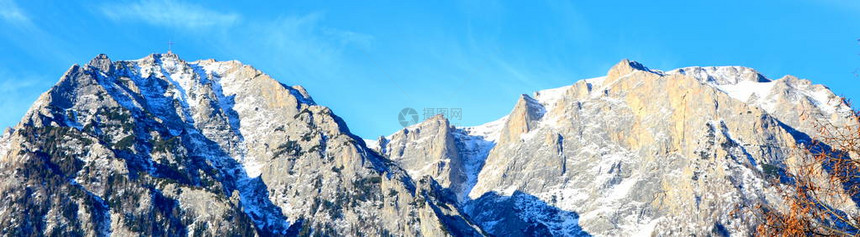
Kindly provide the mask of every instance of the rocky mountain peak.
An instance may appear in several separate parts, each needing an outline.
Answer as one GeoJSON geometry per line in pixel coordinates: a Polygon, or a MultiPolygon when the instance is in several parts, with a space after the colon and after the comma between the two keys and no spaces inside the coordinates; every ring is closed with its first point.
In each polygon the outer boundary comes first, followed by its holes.
{"type": "Polygon", "coordinates": [[[90,61],[87,65],[90,66],[94,67],[102,71],[108,72],[111,69],[112,63],[111,61],[106,54],[99,54],[90,61]]]}
{"type": "MultiPolygon", "coordinates": [[[[510,115],[482,126],[444,129],[453,135],[459,157],[431,158],[431,160],[461,160],[464,165],[466,194],[459,197],[464,209],[485,231],[495,235],[522,233],[537,235],[574,236],[587,234],[606,235],[650,235],[657,234],[678,235],[751,234],[756,224],[748,214],[735,215],[738,206],[748,207],[760,202],[780,203],[770,179],[788,168],[787,160],[798,159],[788,150],[798,144],[795,135],[815,132],[811,121],[798,119],[802,113],[840,125],[850,121],[840,120],[847,107],[831,101],[834,97],[826,87],[791,77],[771,81],[749,67],[690,67],[667,71],[653,70],[635,61],[623,60],[608,71],[606,76],[582,80],[573,85],[538,91],[532,96],[520,95],[510,115]]],[[[419,138],[398,149],[420,153],[439,140],[419,138]]],[[[422,127],[422,134],[436,134],[440,128],[422,127]]],[[[414,167],[411,163],[393,159],[404,167],[414,167]]],[[[456,187],[455,179],[443,187],[456,187]]],[[[448,174],[459,169],[445,166],[448,174]]],[[[416,168],[407,168],[407,172],[416,174],[416,168]]]]}
{"type": "Polygon", "coordinates": [[[642,64],[638,62],[627,59],[624,59],[609,69],[604,82],[606,85],[611,84],[615,82],[620,78],[630,75],[637,72],[652,73],[658,73],[657,71],[653,71],[646,67],[642,64]]]}
{"type": "Polygon", "coordinates": [[[0,209],[1,235],[195,235],[279,236],[284,235],[327,235],[362,232],[371,235],[441,235],[454,224],[461,233],[480,232],[464,222],[458,210],[444,199],[431,199],[427,195],[438,190],[417,190],[415,184],[403,170],[369,149],[358,137],[350,133],[345,122],[326,107],[317,105],[303,87],[285,85],[258,70],[235,61],[222,62],[210,60],[188,62],[173,54],[154,54],[137,60],[113,61],[101,54],[84,67],[73,66],[54,87],[40,98],[13,132],[0,138],[0,174],[15,179],[0,184],[0,190],[8,197],[0,209]],[[31,199],[32,192],[42,193],[38,199],[31,199]]]}
{"type": "Polygon", "coordinates": [[[546,112],[546,107],[537,100],[526,94],[522,94],[517,101],[511,113],[510,113],[506,122],[506,129],[501,132],[500,142],[504,143],[510,141],[520,140],[522,135],[532,130],[536,127],[537,123],[543,116],[546,112]]]}

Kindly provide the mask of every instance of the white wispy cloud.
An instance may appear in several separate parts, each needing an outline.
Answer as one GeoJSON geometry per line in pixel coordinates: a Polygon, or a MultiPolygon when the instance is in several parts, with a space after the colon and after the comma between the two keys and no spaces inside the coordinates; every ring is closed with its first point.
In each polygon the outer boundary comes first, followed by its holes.
{"type": "Polygon", "coordinates": [[[208,37],[217,39],[220,45],[218,48],[235,57],[257,60],[256,65],[269,68],[276,74],[305,78],[330,79],[341,76],[342,70],[350,64],[344,61],[344,53],[348,50],[360,50],[365,51],[370,49],[374,40],[373,36],[362,33],[331,27],[324,24],[325,14],[317,12],[308,14],[282,16],[276,19],[248,24],[243,23],[240,27],[235,27],[232,31],[208,37]]]}
{"type": "Polygon", "coordinates": [[[178,33],[189,35],[206,35],[197,39],[210,44],[220,45],[214,49],[233,58],[251,59],[259,66],[274,68],[270,71],[278,74],[311,78],[335,78],[344,66],[344,52],[348,50],[369,50],[375,38],[371,35],[324,25],[325,14],[320,12],[295,15],[284,15],[271,19],[252,19],[244,20],[242,15],[230,12],[222,12],[207,7],[186,2],[163,0],[134,0],[120,4],[110,3],[101,6],[96,10],[109,20],[120,22],[137,22],[162,27],[186,30],[178,33]]]}
{"type": "Polygon", "coordinates": [[[100,8],[101,13],[110,19],[117,21],[136,21],[158,26],[163,26],[187,29],[196,29],[213,27],[218,26],[231,26],[240,20],[240,15],[233,13],[228,13],[215,11],[195,4],[176,1],[162,0],[143,0],[135,2],[119,4],[117,3],[102,5],[100,8]]]}
{"type": "Polygon", "coordinates": [[[14,1],[10,0],[0,0],[0,19],[6,22],[14,24],[30,24],[30,19],[27,15],[14,1]]]}

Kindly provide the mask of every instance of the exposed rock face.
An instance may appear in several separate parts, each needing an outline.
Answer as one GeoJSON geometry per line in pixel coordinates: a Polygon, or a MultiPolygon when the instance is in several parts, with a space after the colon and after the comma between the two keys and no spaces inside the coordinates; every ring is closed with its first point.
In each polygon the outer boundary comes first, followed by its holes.
{"type": "MultiPolygon", "coordinates": [[[[479,133],[469,127],[465,130],[453,127],[443,116],[437,115],[419,124],[404,129],[386,138],[382,138],[378,141],[380,153],[396,162],[415,178],[429,176],[439,183],[441,187],[449,189],[457,196],[457,200],[464,200],[477,180],[477,172],[483,164],[498,134],[479,133]]],[[[490,129],[497,129],[501,124],[497,123],[491,125],[490,129]]]]}
{"type": "Polygon", "coordinates": [[[241,235],[358,235],[412,235],[445,236],[454,228],[463,235],[477,235],[482,232],[461,216],[452,201],[439,197],[439,185],[418,185],[402,170],[366,147],[363,141],[350,133],[344,122],[327,108],[316,104],[303,88],[286,86],[255,69],[235,61],[219,62],[212,60],[186,62],[171,54],[155,54],[139,60],[111,62],[106,55],[100,55],[84,66],[74,65],[51,90],[41,96],[22,121],[0,139],[0,171],[7,179],[0,186],[6,198],[0,202],[0,233],[7,235],[241,235]]]}
{"type": "Polygon", "coordinates": [[[520,136],[537,128],[537,124],[538,122],[546,112],[544,107],[538,102],[524,93],[519,99],[516,104],[513,111],[508,116],[505,126],[506,129],[502,130],[500,139],[500,143],[508,143],[520,140],[520,136]]]}
{"type": "Polygon", "coordinates": [[[452,132],[453,128],[448,121],[440,116],[436,116],[415,127],[409,128],[393,135],[384,141],[384,154],[391,159],[398,162],[410,174],[416,177],[431,176],[443,187],[449,187],[454,190],[463,190],[462,185],[466,185],[466,176],[462,158],[458,152],[452,132]]]}
{"type": "Polygon", "coordinates": [[[760,108],[781,121],[802,132],[813,135],[818,133],[816,127],[821,127],[828,124],[838,128],[852,125],[852,121],[846,118],[850,116],[852,111],[843,101],[826,87],[822,85],[814,85],[811,81],[795,77],[790,75],[776,80],[770,80],[761,75],[753,69],[741,67],[689,67],[670,71],[666,74],[679,74],[691,76],[726,93],[730,96],[752,106],[760,108]]]}
{"type": "Polygon", "coordinates": [[[729,218],[728,213],[744,202],[764,200],[768,194],[759,168],[762,164],[779,165],[792,138],[779,127],[777,122],[759,110],[751,107],[689,77],[671,75],[665,76],[623,63],[610,70],[609,75],[619,75],[618,78],[607,77],[602,85],[593,84],[585,95],[571,89],[545,116],[550,121],[524,135],[521,141],[498,144],[491,153],[470,196],[476,198],[486,192],[516,190],[534,195],[552,204],[580,213],[579,223],[591,234],[608,234],[619,231],[627,232],[652,229],[657,233],[708,233],[715,226],[726,226],[740,232],[748,232],[756,223],[729,218]]]}
{"type": "MultiPolygon", "coordinates": [[[[815,123],[852,124],[846,117],[851,110],[825,87],[789,76],[772,81],[747,67],[692,67],[665,72],[649,69],[641,64],[624,60],[609,70],[606,77],[583,80],[571,86],[536,92],[533,97],[524,95],[517,102],[512,112],[489,133],[501,134],[496,138],[485,138],[493,146],[480,167],[477,182],[461,204],[473,220],[491,234],[508,235],[513,234],[571,236],[586,233],[598,235],[670,235],[751,234],[758,222],[752,207],[761,203],[779,205],[782,199],[774,188],[773,178],[784,177],[786,168],[803,158],[792,152],[800,137],[817,133],[815,123]]],[[[413,149],[420,150],[424,144],[416,141],[413,149]]],[[[425,124],[422,133],[435,134],[442,131],[427,131],[425,124]]],[[[429,163],[438,158],[428,155],[429,163]]]]}

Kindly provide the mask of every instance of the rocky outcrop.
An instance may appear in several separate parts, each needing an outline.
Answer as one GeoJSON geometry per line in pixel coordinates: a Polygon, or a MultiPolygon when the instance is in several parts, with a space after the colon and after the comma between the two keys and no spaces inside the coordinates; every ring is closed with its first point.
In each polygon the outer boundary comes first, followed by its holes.
{"type": "Polygon", "coordinates": [[[522,135],[536,129],[537,123],[542,117],[546,111],[543,105],[542,105],[534,99],[527,95],[521,95],[512,112],[508,115],[504,130],[502,130],[501,135],[499,139],[501,143],[505,143],[516,142],[521,139],[522,135]]]}
{"type": "Polygon", "coordinates": [[[452,130],[455,130],[442,115],[437,115],[420,124],[407,128],[385,139],[381,144],[386,144],[381,149],[386,157],[396,162],[414,177],[430,176],[443,187],[461,191],[466,182],[465,166],[457,148],[452,130]]]}
{"type": "Polygon", "coordinates": [[[404,169],[414,178],[429,176],[443,188],[449,189],[459,202],[464,200],[477,180],[477,172],[482,167],[487,154],[492,147],[498,134],[477,134],[474,128],[461,129],[450,125],[449,121],[441,115],[437,115],[421,123],[406,128],[390,136],[380,138],[378,151],[404,169]]]}

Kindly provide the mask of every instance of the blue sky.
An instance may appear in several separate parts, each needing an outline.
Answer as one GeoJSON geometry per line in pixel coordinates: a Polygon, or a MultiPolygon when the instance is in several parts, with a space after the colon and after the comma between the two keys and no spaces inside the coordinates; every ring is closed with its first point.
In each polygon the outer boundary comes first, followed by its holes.
{"type": "Polygon", "coordinates": [[[667,70],[685,66],[736,65],[749,66],[774,79],[789,74],[827,85],[838,94],[860,100],[860,44],[860,3],[853,1],[821,0],[815,1],[532,1],[510,2],[486,1],[368,1],[355,2],[313,1],[248,1],[241,4],[157,0],[105,2],[85,1],[0,1],[0,126],[15,125],[38,95],[50,88],[71,65],[85,63],[101,52],[115,60],[140,58],[152,53],[165,52],[168,40],[175,41],[174,52],[187,60],[214,58],[218,60],[236,59],[260,69],[286,84],[305,86],[317,102],[330,107],[347,122],[353,132],[367,138],[386,135],[402,128],[396,115],[407,106],[422,112],[424,108],[462,108],[462,118],[451,122],[462,125],[475,125],[494,120],[510,112],[519,94],[572,84],[577,80],[604,75],[609,67],[626,57],[653,68],[667,70]]]}

